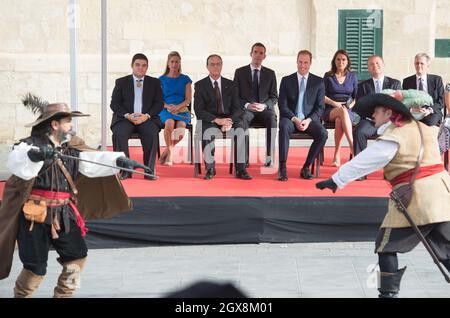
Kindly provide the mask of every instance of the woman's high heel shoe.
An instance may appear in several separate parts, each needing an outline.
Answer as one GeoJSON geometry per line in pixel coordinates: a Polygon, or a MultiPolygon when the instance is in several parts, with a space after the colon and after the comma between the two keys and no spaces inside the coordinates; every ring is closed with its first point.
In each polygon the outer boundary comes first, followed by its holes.
{"type": "Polygon", "coordinates": [[[336,161],[333,161],[331,165],[335,167],[340,167],[341,166],[340,162],[339,162],[335,160],[336,161]]]}

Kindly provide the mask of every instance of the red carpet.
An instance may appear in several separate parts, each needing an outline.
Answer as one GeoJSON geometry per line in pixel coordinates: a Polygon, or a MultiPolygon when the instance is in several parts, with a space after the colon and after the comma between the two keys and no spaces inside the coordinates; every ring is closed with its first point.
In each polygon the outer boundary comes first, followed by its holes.
{"type": "MultiPolygon", "coordinates": [[[[331,191],[321,191],[315,188],[315,182],[328,178],[338,169],[331,166],[331,159],[333,155],[334,148],[325,148],[325,163],[320,168],[320,179],[306,180],[299,178],[300,168],[306,157],[308,148],[291,148],[289,153],[288,166],[288,174],[289,180],[285,182],[277,181],[278,171],[274,169],[264,168],[261,162],[265,159],[256,160],[259,153],[253,148],[251,159],[251,163],[248,173],[253,176],[253,180],[248,181],[237,179],[229,173],[229,166],[226,162],[222,149],[218,148],[216,152],[216,162],[222,159],[222,163],[216,163],[217,175],[211,180],[203,180],[204,172],[204,165],[202,164],[202,174],[197,178],[193,177],[194,166],[187,163],[180,163],[168,166],[157,164],[156,173],[161,179],[154,181],[146,181],[139,175],[134,175],[132,179],[125,180],[123,183],[129,195],[134,197],[197,196],[283,197],[314,196],[332,196],[331,191]]],[[[338,190],[334,196],[369,197],[387,197],[390,191],[388,183],[383,180],[382,170],[370,175],[366,181],[353,182],[343,190],[338,190]]],[[[131,147],[131,157],[136,160],[142,161],[142,151],[140,147],[131,147]]],[[[348,148],[344,148],[342,153],[343,163],[347,161],[349,154],[348,148]]],[[[185,147],[176,158],[180,162],[183,155],[187,156],[185,147]]],[[[227,149],[227,157],[230,151],[227,149]]],[[[261,154],[259,158],[265,158],[261,154]]]]}
{"type": "MultiPolygon", "coordinates": [[[[330,190],[321,191],[315,188],[315,182],[328,178],[338,169],[331,166],[331,160],[334,148],[325,148],[325,163],[320,168],[320,179],[306,180],[299,178],[300,168],[304,161],[307,154],[308,148],[291,148],[289,153],[288,166],[288,174],[289,180],[285,182],[277,181],[278,173],[276,169],[264,168],[261,162],[264,159],[256,160],[258,154],[255,148],[252,151],[251,164],[248,170],[253,179],[248,181],[240,180],[229,174],[229,164],[225,163],[225,157],[222,162],[216,164],[217,176],[211,180],[203,180],[203,174],[197,178],[193,177],[194,166],[187,163],[178,163],[171,166],[165,166],[158,163],[156,167],[156,173],[160,179],[156,181],[144,180],[142,175],[134,175],[132,179],[124,180],[123,184],[130,197],[187,197],[192,196],[273,197],[301,197],[324,196],[359,197],[387,197],[390,191],[389,185],[383,178],[381,170],[370,175],[366,181],[356,181],[352,183],[343,190],[338,190],[334,196],[330,190]]],[[[130,147],[131,157],[135,160],[142,161],[142,147],[130,147]]],[[[175,154],[174,161],[181,161],[182,155],[187,156],[187,148],[179,148],[179,153],[175,154]]],[[[348,148],[344,148],[342,152],[342,163],[347,162],[349,155],[348,148]]],[[[220,161],[223,153],[222,148],[218,147],[216,153],[216,162],[220,161]]],[[[4,181],[0,185],[0,192],[3,193],[4,181]]],[[[202,173],[204,173],[204,167],[202,163],[202,173]]]]}

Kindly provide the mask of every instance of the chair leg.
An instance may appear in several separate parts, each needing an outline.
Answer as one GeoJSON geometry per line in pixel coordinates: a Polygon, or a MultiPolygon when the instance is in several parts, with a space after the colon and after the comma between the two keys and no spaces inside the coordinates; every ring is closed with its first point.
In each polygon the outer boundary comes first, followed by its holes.
{"type": "Polygon", "coordinates": [[[324,148],[322,148],[319,155],[320,161],[320,165],[323,165],[324,163],[324,155],[325,157],[324,152],[324,148]]]}
{"type": "Polygon", "coordinates": [[[159,135],[158,133],[157,142],[157,150],[158,160],[161,156],[160,145],[159,139],[159,135]]]}
{"type": "Polygon", "coordinates": [[[250,140],[250,136],[248,135],[246,135],[245,138],[245,154],[246,165],[250,164],[249,163],[250,149],[249,144],[250,140]]]}
{"type": "Polygon", "coordinates": [[[229,170],[229,174],[233,174],[233,163],[235,163],[236,158],[235,142],[234,138],[236,138],[234,135],[231,139],[231,154],[229,170]]]}
{"type": "Polygon", "coordinates": [[[194,139],[194,152],[195,150],[194,157],[194,177],[198,177],[199,174],[201,174],[201,159],[200,146],[202,145],[199,145],[200,142],[197,137],[195,138],[194,139]]]}
{"type": "Polygon", "coordinates": [[[448,168],[449,162],[449,151],[447,150],[444,154],[444,166],[447,171],[449,171],[449,166],[448,168]]]}
{"type": "Polygon", "coordinates": [[[192,166],[193,162],[193,131],[192,126],[190,126],[189,131],[188,148],[188,160],[192,166]]]}
{"type": "Polygon", "coordinates": [[[316,178],[319,178],[320,176],[320,152],[318,156],[316,159],[316,178]]]}

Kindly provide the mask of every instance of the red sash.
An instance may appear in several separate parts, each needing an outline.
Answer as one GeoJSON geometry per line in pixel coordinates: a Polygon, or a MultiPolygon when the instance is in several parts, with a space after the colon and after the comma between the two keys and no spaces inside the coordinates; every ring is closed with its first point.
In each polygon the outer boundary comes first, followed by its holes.
{"type": "MultiPolygon", "coordinates": [[[[55,200],[63,200],[70,199],[71,197],[70,193],[64,192],[60,192],[48,191],[40,189],[33,189],[31,192],[32,195],[40,196],[48,199],[55,200]]],[[[76,222],[81,231],[82,236],[84,237],[88,231],[88,230],[85,225],[85,223],[79,212],[77,208],[73,203],[74,202],[70,201],[69,206],[71,207],[75,214],[76,218],[76,222]]],[[[53,204],[55,205],[48,205],[51,206],[60,206],[57,204],[53,204]]]]}
{"type": "MultiPolygon", "coordinates": [[[[443,164],[435,164],[437,165],[433,165],[424,167],[420,167],[418,172],[416,176],[416,179],[420,179],[433,175],[437,174],[445,170],[443,164]]],[[[410,182],[412,175],[414,174],[415,168],[410,170],[409,170],[399,175],[392,180],[390,182],[392,186],[393,187],[397,185],[402,183],[406,183],[410,182]]]]}

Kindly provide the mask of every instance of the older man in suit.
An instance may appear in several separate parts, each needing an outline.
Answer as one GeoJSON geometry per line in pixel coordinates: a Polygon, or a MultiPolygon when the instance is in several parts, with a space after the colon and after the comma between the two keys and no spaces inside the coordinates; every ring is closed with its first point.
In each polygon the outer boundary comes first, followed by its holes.
{"type": "MultiPolygon", "coordinates": [[[[374,54],[368,58],[367,64],[368,70],[371,75],[371,78],[360,83],[359,82],[357,93],[357,100],[367,95],[378,93],[385,89],[391,89],[398,90],[402,89],[400,81],[384,75],[385,64],[383,58],[374,54]]],[[[366,148],[368,139],[377,135],[377,130],[371,118],[362,118],[356,127],[353,132],[354,146],[354,152],[355,156],[366,148]]],[[[363,177],[359,180],[363,180],[367,177],[363,177]]]]}
{"type": "Polygon", "coordinates": [[[266,156],[265,167],[270,166],[272,161],[271,155],[272,151],[272,143],[276,136],[277,118],[274,108],[278,100],[276,76],[274,71],[261,65],[266,56],[266,47],[261,43],[255,43],[251,49],[250,55],[252,60],[250,64],[236,69],[234,77],[234,81],[238,89],[241,107],[245,109],[244,120],[249,127],[253,123],[265,126],[267,130],[266,137],[266,156]]]}
{"type": "MultiPolygon", "coordinates": [[[[123,151],[129,158],[128,140],[133,133],[139,133],[143,149],[143,162],[151,169],[145,172],[153,175],[156,157],[158,141],[158,136],[161,126],[159,115],[163,108],[163,98],[161,86],[158,79],[145,75],[148,68],[148,58],[143,54],[139,53],[133,56],[131,67],[132,66],[133,74],[117,79],[113,92],[110,106],[113,112],[111,125],[113,145],[114,151],[123,151]]],[[[130,172],[121,172],[121,180],[131,178],[130,172]]],[[[146,179],[154,180],[156,177],[145,176],[146,179]]]]}
{"type": "Polygon", "coordinates": [[[313,179],[310,168],[314,160],[324,146],[328,136],[327,131],[321,123],[320,119],[324,110],[325,89],[323,79],[309,72],[312,61],[312,53],[306,50],[301,50],[297,56],[297,72],[283,78],[281,82],[279,104],[280,111],[279,138],[279,181],[288,181],[286,165],[289,147],[290,134],[296,131],[304,132],[312,136],[314,140],[309,150],[307,158],[301,170],[300,177],[304,179],[313,179]]]}
{"type": "Polygon", "coordinates": [[[247,173],[245,165],[245,145],[244,140],[247,127],[242,119],[243,111],[239,103],[239,99],[237,89],[234,82],[221,76],[222,66],[222,59],[219,55],[213,54],[207,58],[206,65],[209,72],[209,76],[195,83],[194,104],[194,108],[198,121],[197,127],[201,127],[202,133],[202,147],[204,152],[206,173],[204,178],[208,180],[212,179],[216,174],[214,157],[214,132],[220,132],[231,133],[233,137],[237,136],[237,150],[236,177],[240,179],[249,180],[253,178],[247,173]],[[205,148],[211,149],[210,153],[206,153],[205,148]]]}
{"type": "Polygon", "coordinates": [[[414,65],[416,70],[416,74],[404,79],[403,82],[403,89],[415,89],[427,92],[432,98],[434,104],[430,107],[422,108],[413,110],[416,112],[420,111],[424,114],[424,118],[420,121],[429,126],[433,126],[441,124],[443,113],[442,112],[444,105],[444,88],[442,79],[439,75],[427,74],[428,69],[430,65],[431,59],[427,53],[418,53],[415,57],[414,65]]]}

